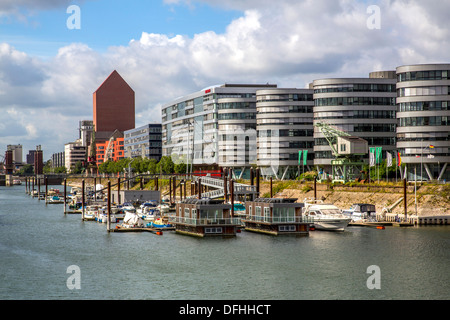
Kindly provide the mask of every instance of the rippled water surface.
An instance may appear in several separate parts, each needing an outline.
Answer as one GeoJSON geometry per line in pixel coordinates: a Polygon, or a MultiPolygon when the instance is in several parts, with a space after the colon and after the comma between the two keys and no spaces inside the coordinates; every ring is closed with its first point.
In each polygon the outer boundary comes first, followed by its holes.
{"type": "Polygon", "coordinates": [[[199,239],[166,231],[161,237],[151,233],[107,233],[105,225],[94,222],[82,222],[80,215],[63,214],[63,205],[48,205],[25,194],[25,186],[0,187],[0,299],[184,299],[272,299],[276,300],[325,299],[448,299],[450,295],[450,226],[436,226],[405,228],[388,227],[384,230],[369,228],[352,227],[342,233],[314,231],[308,237],[275,237],[242,231],[234,238],[211,238],[199,239]],[[67,272],[67,268],[73,265],[79,266],[81,289],[69,290],[67,280],[72,274],[67,272]],[[380,267],[380,289],[368,289],[367,280],[372,275],[367,273],[367,268],[373,265],[380,267]]]}

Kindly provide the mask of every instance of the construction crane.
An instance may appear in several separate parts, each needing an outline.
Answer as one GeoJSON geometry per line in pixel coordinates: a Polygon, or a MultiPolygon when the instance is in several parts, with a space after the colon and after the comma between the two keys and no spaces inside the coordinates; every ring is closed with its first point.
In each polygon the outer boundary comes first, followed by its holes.
{"type": "Polygon", "coordinates": [[[367,155],[368,151],[368,142],[360,137],[353,136],[348,133],[332,127],[324,122],[318,122],[313,125],[318,128],[324,136],[331,148],[334,159],[331,161],[333,182],[341,182],[345,183],[356,179],[360,177],[365,163],[361,160],[361,156],[367,155]]]}

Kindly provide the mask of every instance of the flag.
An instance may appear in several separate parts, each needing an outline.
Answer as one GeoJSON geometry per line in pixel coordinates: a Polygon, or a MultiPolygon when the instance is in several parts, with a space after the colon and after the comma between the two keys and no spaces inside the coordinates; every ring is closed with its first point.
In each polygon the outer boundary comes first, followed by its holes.
{"type": "Polygon", "coordinates": [[[392,154],[390,152],[386,152],[387,166],[387,167],[391,167],[393,165],[392,160],[392,154]]]}
{"type": "Polygon", "coordinates": [[[307,154],[308,150],[303,150],[303,165],[307,165],[307,154]]]}
{"type": "Polygon", "coordinates": [[[302,150],[299,150],[298,157],[298,162],[299,166],[301,163],[301,159],[303,152],[302,150]]]}
{"type": "Polygon", "coordinates": [[[400,166],[401,166],[401,163],[402,161],[400,152],[398,152],[397,155],[397,165],[400,166]]]}
{"type": "Polygon", "coordinates": [[[380,164],[382,156],[382,147],[376,147],[376,164],[380,164]]]}
{"type": "Polygon", "coordinates": [[[434,148],[434,145],[430,145],[429,148],[434,148]]]}
{"type": "Polygon", "coordinates": [[[370,167],[376,166],[375,165],[375,157],[374,153],[370,152],[372,153],[369,153],[370,165],[369,163],[370,167]]]}

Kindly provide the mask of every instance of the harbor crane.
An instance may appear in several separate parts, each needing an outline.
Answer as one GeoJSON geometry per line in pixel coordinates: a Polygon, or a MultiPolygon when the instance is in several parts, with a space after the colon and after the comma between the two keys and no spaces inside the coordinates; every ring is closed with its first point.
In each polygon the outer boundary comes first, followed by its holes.
{"type": "Polygon", "coordinates": [[[317,127],[324,136],[331,148],[334,158],[331,162],[333,182],[340,182],[345,183],[357,179],[361,174],[365,163],[361,160],[361,156],[367,155],[368,151],[368,142],[360,137],[353,136],[346,132],[337,129],[324,122],[318,122],[313,125],[317,127]]]}

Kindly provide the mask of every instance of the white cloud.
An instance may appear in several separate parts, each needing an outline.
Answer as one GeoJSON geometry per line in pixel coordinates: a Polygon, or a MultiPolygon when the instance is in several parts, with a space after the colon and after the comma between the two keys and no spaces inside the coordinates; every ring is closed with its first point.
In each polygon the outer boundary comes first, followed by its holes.
{"type": "MultiPolygon", "coordinates": [[[[8,132],[14,132],[18,139],[27,139],[33,144],[42,144],[45,149],[48,142],[49,158],[52,152],[62,151],[63,144],[77,138],[78,120],[92,119],[92,94],[115,68],[136,92],[136,125],[160,120],[160,106],[175,98],[214,84],[228,82],[274,83],[287,87],[303,87],[313,80],[326,77],[366,77],[370,71],[392,69],[399,65],[413,63],[448,62],[449,43],[450,35],[447,14],[450,10],[450,4],[444,1],[388,0],[373,1],[381,8],[381,30],[369,30],[366,25],[368,3],[351,0],[259,1],[218,1],[202,1],[224,9],[242,10],[242,16],[230,22],[224,34],[206,30],[193,36],[157,34],[143,29],[140,39],[131,39],[128,45],[109,48],[105,54],[97,52],[85,44],[77,43],[62,47],[54,57],[48,60],[42,60],[18,51],[7,44],[0,44],[0,110],[14,110],[20,114],[8,114],[0,127],[0,144],[17,143],[8,132]]],[[[195,1],[165,0],[170,5],[186,4],[195,8],[195,1]]],[[[0,12],[13,8],[11,1],[0,6],[0,12]]],[[[48,1],[47,5],[55,5],[57,1],[48,1]]]]}

